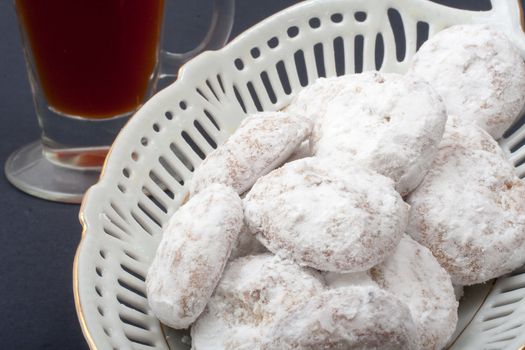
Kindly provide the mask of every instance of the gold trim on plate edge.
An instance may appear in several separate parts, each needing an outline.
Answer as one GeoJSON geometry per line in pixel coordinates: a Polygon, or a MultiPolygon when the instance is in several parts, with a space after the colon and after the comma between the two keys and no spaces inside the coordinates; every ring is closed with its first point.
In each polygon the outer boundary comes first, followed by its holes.
{"type": "Polygon", "coordinates": [[[82,226],[82,231],[81,240],[77,247],[74,259],[73,266],[73,290],[76,313],[81,327],[82,332],[90,349],[93,350],[97,350],[95,343],[90,333],[86,323],[82,308],[80,304],[79,288],[78,273],[78,261],[81,247],[85,237],[87,228],[84,221],[83,212],[83,206],[84,200],[82,203],[79,214],[79,220],[82,226]]]}
{"type": "MultiPolygon", "coordinates": [[[[91,350],[98,350],[98,349],[89,331],[80,301],[79,287],[78,270],[78,263],[81,247],[87,235],[87,227],[84,216],[85,195],[81,203],[79,211],[79,221],[82,227],[81,238],[76,250],[73,265],[73,289],[75,308],[82,332],[90,349],[91,350]]],[[[121,133],[127,126],[129,122],[133,117],[133,114],[128,120],[122,128],[115,140],[109,149],[103,164],[98,182],[93,186],[96,186],[100,184],[106,169],[108,160],[114,148],[115,142],[117,140],[121,133]]],[[[184,69],[186,64],[182,64],[178,71],[177,77],[180,77],[184,69]]],[[[171,84],[173,84],[178,81],[176,81],[171,84]]]]}
{"type": "MultiPolygon", "coordinates": [[[[521,28],[525,33],[525,15],[523,7],[522,2],[521,0],[515,0],[518,2],[518,6],[520,19],[521,28]]],[[[523,345],[519,350],[525,350],[525,345],[523,345]]]]}

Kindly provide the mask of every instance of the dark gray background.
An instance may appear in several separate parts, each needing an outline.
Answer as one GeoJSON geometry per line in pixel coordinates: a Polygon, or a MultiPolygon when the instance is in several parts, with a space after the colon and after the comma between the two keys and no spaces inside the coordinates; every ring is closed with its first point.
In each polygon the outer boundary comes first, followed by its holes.
{"type": "MultiPolygon", "coordinates": [[[[72,264],[76,246],[79,242],[81,229],[77,218],[79,206],[46,202],[21,193],[10,186],[2,173],[0,177],[0,336],[2,349],[87,349],[75,313],[72,289],[72,264]]],[[[16,19],[11,0],[0,0],[0,160],[2,167],[10,153],[17,148],[38,138],[39,134],[24,65],[16,19]]],[[[182,50],[189,50],[205,33],[210,16],[210,0],[198,0],[188,1],[176,0],[175,20],[169,24],[165,38],[170,41],[170,46],[182,50]]],[[[295,0],[266,0],[262,1],[238,0],[233,35],[234,36],[266,17],[299,1],[295,0]]],[[[442,0],[438,2],[462,8],[475,9],[485,9],[490,1],[470,0],[442,0]]]]}

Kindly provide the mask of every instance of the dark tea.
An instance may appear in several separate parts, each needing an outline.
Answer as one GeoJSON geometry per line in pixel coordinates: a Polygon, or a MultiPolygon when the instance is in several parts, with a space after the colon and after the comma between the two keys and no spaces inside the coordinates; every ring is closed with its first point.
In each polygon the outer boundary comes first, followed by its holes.
{"type": "Polygon", "coordinates": [[[49,106],[61,114],[98,119],[107,118],[132,112],[143,103],[155,73],[159,50],[159,40],[163,18],[164,0],[14,0],[26,40],[31,52],[38,79],[49,106]]]}

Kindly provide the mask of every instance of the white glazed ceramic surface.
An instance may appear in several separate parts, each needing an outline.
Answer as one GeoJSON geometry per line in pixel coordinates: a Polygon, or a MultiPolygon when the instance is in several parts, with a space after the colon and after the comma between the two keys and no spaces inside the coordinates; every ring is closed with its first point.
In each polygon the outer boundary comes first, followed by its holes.
{"type": "MultiPolygon", "coordinates": [[[[501,25],[525,56],[525,41],[520,28],[520,10],[516,0],[494,0],[491,12],[472,12],[454,9],[422,0],[312,0],[298,4],[267,19],[241,35],[220,51],[203,53],[185,65],[177,82],[156,95],[140,110],[119,135],[108,158],[100,182],[86,193],[81,211],[81,220],[84,226],[83,240],[79,246],[74,267],[74,287],[77,310],[86,339],[92,349],[189,349],[187,333],[165,329],[153,315],[146,300],[144,278],[160,238],[161,227],[178,208],[185,195],[192,172],[207,155],[233,132],[246,113],[262,110],[277,110],[287,105],[296,93],[319,76],[332,76],[364,70],[403,72],[419,44],[443,28],[457,23],[490,22],[501,25]],[[403,26],[404,37],[395,37],[392,26],[403,26]],[[363,62],[355,61],[355,50],[363,53],[363,62]],[[383,51],[384,55],[376,60],[376,50],[383,51]],[[300,80],[300,72],[306,72],[307,80],[300,80]]],[[[460,312],[460,323],[451,349],[519,349],[525,342],[525,269],[484,285],[468,288],[460,312]]],[[[500,143],[523,178],[525,174],[525,126],[508,134],[500,143]]]]}

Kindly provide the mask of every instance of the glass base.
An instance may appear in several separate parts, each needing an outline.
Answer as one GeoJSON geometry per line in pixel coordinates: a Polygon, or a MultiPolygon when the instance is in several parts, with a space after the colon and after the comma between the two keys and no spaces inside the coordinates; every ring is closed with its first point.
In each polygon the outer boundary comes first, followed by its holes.
{"type": "Polygon", "coordinates": [[[50,162],[43,154],[43,149],[40,141],[37,141],[21,148],[14,152],[8,159],[5,165],[5,174],[10,183],[22,191],[36,197],[52,201],[68,203],[80,203],[84,194],[87,189],[98,181],[100,172],[96,170],[81,170],[62,167],[50,162]]]}

